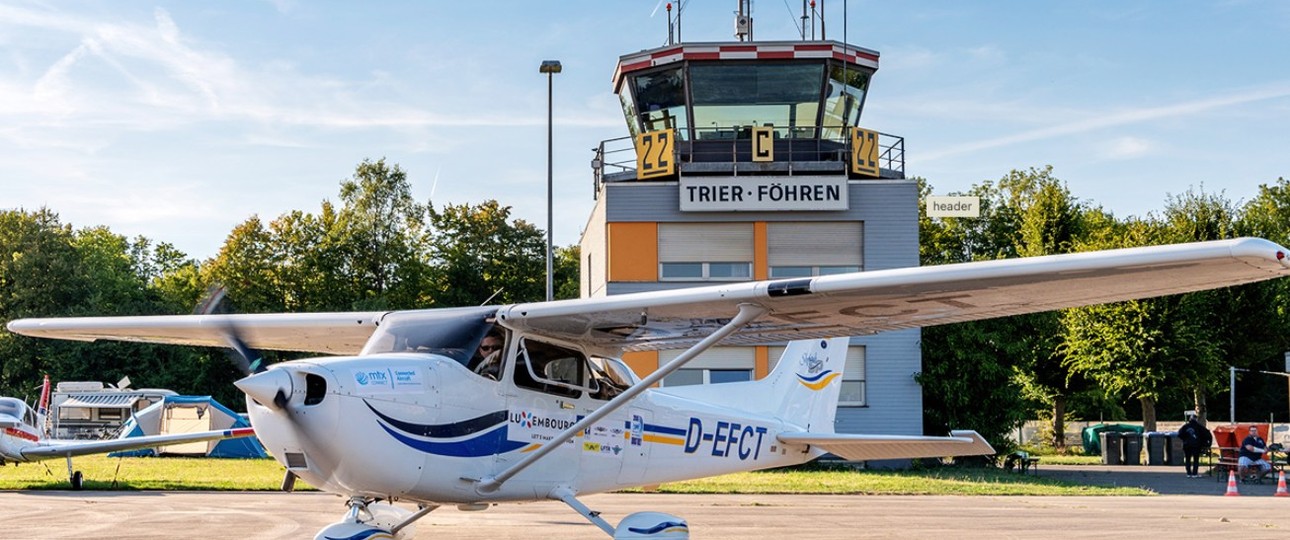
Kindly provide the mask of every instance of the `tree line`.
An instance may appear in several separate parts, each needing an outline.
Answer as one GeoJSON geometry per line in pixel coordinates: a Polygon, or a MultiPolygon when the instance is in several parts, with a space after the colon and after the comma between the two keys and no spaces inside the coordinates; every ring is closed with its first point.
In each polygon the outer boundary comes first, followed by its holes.
{"type": "MultiPolygon", "coordinates": [[[[323,200],[315,212],[291,211],[266,222],[254,215],[233,228],[216,256],[199,262],[165,242],[120,236],[101,226],[74,229],[51,210],[0,210],[0,318],[176,314],[190,313],[215,285],[223,286],[235,312],[250,313],[409,309],[536,301],[545,298],[545,231],[511,216],[511,208],[494,201],[440,207],[414,199],[405,171],[383,160],[363,160],[339,186],[338,201],[323,200]]],[[[922,370],[915,376],[924,389],[925,433],[974,428],[1003,449],[1009,432],[1031,417],[1048,420],[1050,442],[1061,447],[1065,422],[1077,419],[1142,419],[1151,430],[1158,416],[1180,419],[1183,408],[1206,411],[1227,392],[1227,366],[1281,372],[1287,344],[1287,279],[1212,291],[927,328],[922,331],[922,370]]],[[[996,181],[982,181],[963,194],[981,197],[980,218],[930,218],[920,211],[920,261],[929,265],[1251,236],[1290,245],[1290,183],[1280,177],[1242,205],[1197,188],[1167,198],[1162,211],[1120,219],[1090,201],[1080,199],[1048,168],[1013,171],[996,181]]],[[[238,409],[243,399],[230,383],[240,376],[222,350],[132,343],[81,343],[27,338],[0,331],[0,395],[29,396],[45,372],[57,380],[115,381],[128,375],[137,387],[169,388],[185,394],[209,394],[238,409]]],[[[1284,381],[1247,374],[1238,388],[1240,419],[1290,418],[1284,381]]],[[[578,248],[557,248],[555,270],[556,298],[578,297],[578,248]]],[[[934,191],[930,182],[918,178],[921,200],[934,191]]],[[[270,362],[300,356],[269,352],[270,362]]],[[[1227,420],[1222,407],[1207,416],[1227,420]]]]}
{"type": "MultiPolygon", "coordinates": [[[[1033,417],[1046,420],[1045,438],[1056,447],[1070,443],[1059,436],[1069,420],[1140,419],[1148,432],[1155,429],[1158,418],[1181,421],[1183,410],[1194,409],[1210,419],[1229,420],[1226,407],[1211,408],[1217,397],[1228,397],[1228,367],[1283,372],[1287,338],[1287,280],[1276,280],[1222,289],[928,328],[922,332],[923,370],[917,377],[924,390],[925,431],[942,433],[951,427],[977,429],[999,447],[1008,448],[1007,433],[1033,417]]],[[[1079,199],[1048,168],[1013,171],[997,181],[981,182],[965,194],[981,198],[982,217],[930,219],[923,212],[920,223],[920,260],[927,265],[1256,236],[1286,245],[1290,231],[1290,186],[1284,178],[1261,186],[1253,199],[1238,205],[1221,194],[1193,188],[1168,197],[1162,211],[1119,219],[1091,201],[1079,199]]],[[[1237,420],[1290,419],[1286,382],[1282,378],[1248,373],[1238,384],[1237,420]]],[[[931,193],[931,185],[920,179],[923,196],[931,193]]]]}
{"type": "MultiPolygon", "coordinates": [[[[539,301],[545,298],[545,231],[512,216],[512,209],[492,199],[481,203],[439,206],[414,200],[405,171],[383,159],[358,163],[352,176],[340,182],[337,203],[325,199],[316,211],[289,211],[267,222],[254,215],[234,227],[216,256],[200,262],[167,243],[140,237],[128,239],[102,226],[74,229],[50,209],[0,211],[0,319],[30,317],[190,314],[216,285],[225,287],[226,309],[241,313],[363,311],[429,308],[539,301]]],[[[232,384],[241,374],[219,349],[109,342],[92,344],[28,338],[0,331],[0,395],[30,397],[45,372],[56,381],[83,380],[113,382],[129,375],[133,387],[170,388],[182,394],[210,395],[239,410],[244,399],[232,384]]],[[[557,299],[578,295],[578,248],[557,247],[554,268],[557,299]]],[[[264,352],[269,362],[304,356],[292,353],[264,352]]]]}

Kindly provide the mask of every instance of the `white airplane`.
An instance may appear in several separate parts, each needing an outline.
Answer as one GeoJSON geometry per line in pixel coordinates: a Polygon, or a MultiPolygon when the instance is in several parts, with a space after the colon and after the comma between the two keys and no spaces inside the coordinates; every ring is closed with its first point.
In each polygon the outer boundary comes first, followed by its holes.
{"type": "Polygon", "coordinates": [[[61,457],[66,460],[72,490],[80,490],[83,486],[83,473],[73,469],[72,456],[108,453],[117,451],[250,436],[254,435],[254,428],[239,428],[223,430],[134,437],[103,440],[62,440],[46,438],[46,413],[48,405],[50,382],[47,375],[44,381],[38,410],[34,410],[21,399],[10,397],[0,397],[0,459],[0,467],[8,462],[19,463],[39,461],[61,457]]]}
{"type": "Polygon", "coordinates": [[[614,526],[578,500],[579,495],[727,473],[799,464],[831,452],[852,461],[985,454],[994,450],[975,432],[953,432],[948,438],[834,433],[833,424],[848,336],[1224,287],[1287,275],[1286,249],[1260,238],[1235,240],[756,282],[507,306],[382,312],[34,319],[11,321],[9,330],[25,335],[78,340],[106,339],[212,346],[224,346],[234,327],[249,347],[342,355],[278,363],[238,381],[259,438],[288,471],[284,489],[298,476],[321,489],[348,497],[347,515],[319,532],[316,539],[411,538],[410,524],[440,505],[454,504],[464,510],[482,510],[501,502],[559,499],[613,538],[688,538],[688,524],[679,517],[649,511],[631,514],[614,526]],[[714,385],[654,388],[656,383],[714,345],[779,343],[791,341],[771,374],[759,381],[714,385]],[[641,381],[617,357],[626,350],[687,349],[641,381]],[[490,378],[471,355],[490,332],[501,331],[500,372],[490,378]],[[417,504],[416,512],[390,504],[399,500],[417,504]]]}

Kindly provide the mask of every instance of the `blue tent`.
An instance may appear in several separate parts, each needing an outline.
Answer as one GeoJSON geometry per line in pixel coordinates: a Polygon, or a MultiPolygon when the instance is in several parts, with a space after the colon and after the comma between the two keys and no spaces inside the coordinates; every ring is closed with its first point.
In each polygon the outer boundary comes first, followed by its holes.
{"type": "MultiPolygon", "coordinates": [[[[136,413],[123,425],[121,438],[184,432],[216,430],[251,427],[247,419],[208,396],[167,396],[160,401],[136,413]]],[[[189,445],[188,448],[201,448],[204,444],[205,451],[171,452],[167,454],[190,455],[224,458],[264,458],[269,456],[262,445],[255,437],[244,437],[189,445]]],[[[156,447],[111,453],[111,457],[125,456],[130,457],[158,455],[156,447]]]]}

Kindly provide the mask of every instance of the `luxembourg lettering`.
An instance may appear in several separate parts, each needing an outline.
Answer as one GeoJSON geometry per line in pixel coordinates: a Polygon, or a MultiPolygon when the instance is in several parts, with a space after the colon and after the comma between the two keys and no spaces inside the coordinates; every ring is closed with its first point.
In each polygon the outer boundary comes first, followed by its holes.
{"type": "Polygon", "coordinates": [[[735,422],[717,421],[712,432],[705,431],[703,422],[700,418],[691,417],[687,430],[684,448],[685,453],[694,453],[702,449],[709,451],[713,457],[729,457],[736,456],[741,460],[758,459],[764,436],[769,431],[764,427],[745,425],[735,422]]]}

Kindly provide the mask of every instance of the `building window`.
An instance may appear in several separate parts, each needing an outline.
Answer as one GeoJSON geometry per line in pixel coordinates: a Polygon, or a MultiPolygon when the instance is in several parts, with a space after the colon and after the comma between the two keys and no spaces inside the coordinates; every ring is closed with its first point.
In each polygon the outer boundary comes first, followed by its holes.
{"type": "Polygon", "coordinates": [[[751,381],[753,377],[753,369],[690,369],[682,368],[664,378],[661,386],[666,387],[706,384],[716,384],[734,382],[744,382],[751,381]]]}
{"type": "Polygon", "coordinates": [[[751,279],[751,263],[745,262],[713,262],[711,263],[660,263],[660,279],[665,280],[710,280],[714,281],[725,280],[735,281],[751,279]]]}
{"type": "MultiPolygon", "coordinates": [[[[751,347],[713,347],[698,356],[685,366],[664,378],[661,386],[665,387],[701,384],[713,384],[749,381],[753,380],[755,357],[755,349],[751,347]]],[[[661,366],[673,360],[684,351],[678,350],[660,351],[659,360],[661,366]]]]}
{"type": "Polygon", "coordinates": [[[659,279],[663,281],[737,281],[750,280],[752,276],[753,244],[753,228],[751,223],[659,223],[659,279]]]}
{"type": "MultiPolygon", "coordinates": [[[[848,350],[840,389],[839,406],[856,407],[862,407],[867,406],[866,382],[866,350],[864,346],[850,346],[848,350]]],[[[768,356],[772,371],[784,352],[785,347],[781,346],[769,347],[768,356]]]]}
{"type": "Polygon", "coordinates": [[[863,267],[863,223],[854,221],[842,222],[772,222],[767,224],[767,258],[770,278],[775,279],[809,277],[862,271],[863,267]]]}
{"type": "Polygon", "coordinates": [[[644,131],[648,132],[666,129],[675,129],[677,137],[682,140],[688,139],[688,127],[686,108],[684,73],[679,66],[657,72],[635,75],[633,79],[634,87],[634,103],[623,102],[625,111],[634,104],[644,131]]]}
{"type": "Polygon", "coordinates": [[[860,266],[771,266],[769,276],[771,279],[786,278],[809,277],[856,272],[860,271],[860,266]]]}

